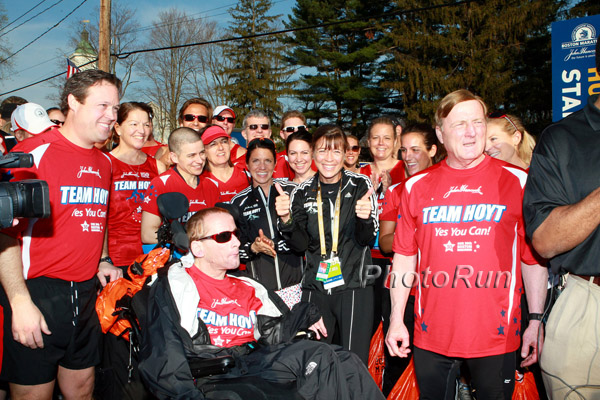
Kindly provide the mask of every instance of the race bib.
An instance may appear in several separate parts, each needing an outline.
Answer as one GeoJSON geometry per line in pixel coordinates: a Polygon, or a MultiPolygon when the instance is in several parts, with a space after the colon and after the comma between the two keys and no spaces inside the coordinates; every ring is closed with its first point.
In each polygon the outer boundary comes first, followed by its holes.
{"type": "Polygon", "coordinates": [[[341,265],[340,261],[338,257],[332,257],[331,259],[323,261],[328,264],[327,277],[324,283],[324,289],[328,290],[329,289],[343,285],[345,284],[343,277],[341,269],[341,265]]]}

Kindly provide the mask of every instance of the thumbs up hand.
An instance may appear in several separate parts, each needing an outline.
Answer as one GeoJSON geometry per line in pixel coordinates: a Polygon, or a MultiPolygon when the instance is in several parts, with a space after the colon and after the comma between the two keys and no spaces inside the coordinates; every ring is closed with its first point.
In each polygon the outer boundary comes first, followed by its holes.
{"type": "Polygon", "coordinates": [[[277,214],[281,219],[283,223],[287,223],[290,218],[290,198],[288,194],[284,191],[279,183],[275,183],[275,188],[279,194],[276,198],[275,203],[275,207],[277,214]]]}
{"type": "Polygon", "coordinates": [[[372,209],[370,196],[374,193],[374,188],[370,187],[366,194],[359,199],[356,203],[356,207],[355,208],[357,217],[363,219],[369,219],[372,209]]]}

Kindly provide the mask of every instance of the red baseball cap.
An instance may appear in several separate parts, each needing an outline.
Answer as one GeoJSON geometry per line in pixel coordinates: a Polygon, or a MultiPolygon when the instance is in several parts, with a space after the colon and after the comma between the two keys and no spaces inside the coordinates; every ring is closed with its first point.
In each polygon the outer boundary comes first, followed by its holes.
{"type": "Polygon", "coordinates": [[[214,125],[209,127],[202,133],[202,141],[205,146],[207,145],[216,139],[223,137],[225,137],[229,139],[230,137],[221,126],[214,125]]]}

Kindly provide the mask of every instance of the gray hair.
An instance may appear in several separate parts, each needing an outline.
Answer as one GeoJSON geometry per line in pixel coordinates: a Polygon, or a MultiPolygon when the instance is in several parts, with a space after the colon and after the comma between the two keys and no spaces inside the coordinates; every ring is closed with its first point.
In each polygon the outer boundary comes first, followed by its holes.
{"type": "Polygon", "coordinates": [[[267,118],[269,126],[270,129],[271,125],[271,122],[269,117],[266,113],[265,111],[258,109],[253,109],[244,117],[242,125],[242,129],[246,129],[247,127],[247,120],[252,117],[259,118],[267,118]]]}

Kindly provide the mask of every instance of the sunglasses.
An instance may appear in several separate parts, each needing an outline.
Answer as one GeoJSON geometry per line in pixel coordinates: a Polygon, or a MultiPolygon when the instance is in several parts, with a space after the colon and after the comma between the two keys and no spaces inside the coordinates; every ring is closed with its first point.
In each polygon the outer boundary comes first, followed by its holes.
{"type": "Polygon", "coordinates": [[[56,125],[63,125],[64,123],[64,121],[60,121],[55,119],[50,119],[51,122],[56,125]]]}
{"type": "Polygon", "coordinates": [[[296,131],[297,130],[306,130],[306,126],[304,125],[301,125],[297,126],[289,126],[284,129],[286,133],[292,133],[296,131]]]}
{"type": "Polygon", "coordinates": [[[198,239],[196,240],[200,240],[211,239],[220,244],[227,243],[232,239],[232,236],[239,238],[239,232],[237,229],[233,231],[226,231],[211,235],[198,239]]]}
{"type": "Polygon", "coordinates": [[[188,122],[191,122],[197,119],[199,123],[205,123],[208,121],[208,117],[204,115],[185,114],[183,119],[188,122]]]}
{"type": "Polygon", "coordinates": [[[354,152],[359,152],[360,148],[360,146],[356,145],[354,146],[349,146],[347,151],[354,152]]]}
{"type": "Polygon", "coordinates": [[[217,121],[221,122],[226,121],[233,124],[235,122],[235,118],[233,117],[225,117],[218,115],[214,117],[217,121]]]}
{"type": "Polygon", "coordinates": [[[499,119],[503,118],[505,119],[514,127],[515,131],[519,131],[519,130],[515,124],[513,122],[506,114],[499,111],[495,112],[494,112],[488,115],[489,118],[494,119],[499,119]]]}
{"type": "Polygon", "coordinates": [[[269,124],[251,124],[253,125],[248,125],[248,129],[251,130],[256,130],[260,127],[263,130],[268,130],[269,128],[269,124]]]}

